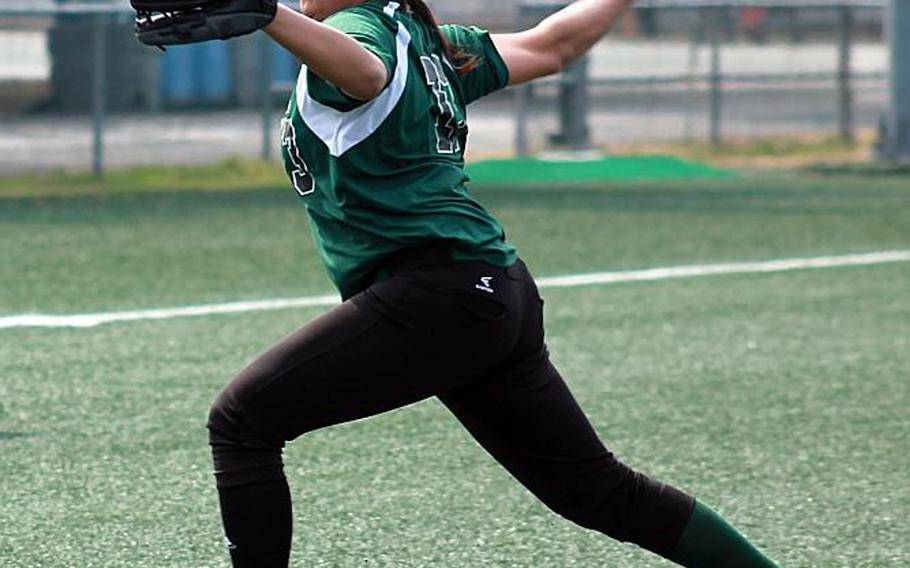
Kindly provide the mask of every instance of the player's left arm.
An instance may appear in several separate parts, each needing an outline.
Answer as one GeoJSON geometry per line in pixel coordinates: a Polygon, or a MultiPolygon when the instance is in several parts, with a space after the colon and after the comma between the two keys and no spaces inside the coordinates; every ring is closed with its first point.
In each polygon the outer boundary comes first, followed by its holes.
{"type": "Polygon", "coordinates": [[[274,40],[293,54],[313,72],[357,100],[367,101],[376,97],[386,85],[389,75],[386,66],[380,58],[348,35],[323,23],[317,21],[279,4],[275,19],[263,30],[274,40]]]}
{"type": "Polygon", "coordinates": [[[493,42],[509,70],[510,84],[515,85],[560,72],[566,66],[583,55],[611,29],[625,10],[633,4],[635,0],[577,0],[544,20],[531,29],[515,33],[491,35],[493,42]]]}

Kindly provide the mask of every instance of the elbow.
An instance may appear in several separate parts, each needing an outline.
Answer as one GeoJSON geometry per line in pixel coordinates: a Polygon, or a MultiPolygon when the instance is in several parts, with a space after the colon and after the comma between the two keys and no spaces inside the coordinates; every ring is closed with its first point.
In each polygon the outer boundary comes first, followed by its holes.
{"type": "Polygon", "coordinates": [[[389,80],[389,74],[384,64],[379,64],[370,74],[366,83],[369,95],[369,99],[375,98],[377,96],[384,90],[389,80]]]}
{"type": "Polygon", "coordinates": [[[377,60],[376,65],[372,65],[369,69],[359,73],[355,84],[352,84],[350,89],[345,89],[346,93],[355,98],[362,101],[368,101],[377,97],[385,88],[388,81],[388,72],[384,64],[377,60]]]}

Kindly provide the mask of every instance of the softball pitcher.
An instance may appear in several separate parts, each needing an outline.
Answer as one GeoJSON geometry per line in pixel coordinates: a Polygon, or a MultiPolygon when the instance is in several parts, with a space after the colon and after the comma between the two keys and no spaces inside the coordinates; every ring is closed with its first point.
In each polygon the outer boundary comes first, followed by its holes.
{"type": "Polygon", "coordinates": [[[496,35],[475,27],[439,26],[424,0],[301,0],[301,14],[268,0],[234,0],[210,3],[198,14],[173,14],[175,0],[166,0],[172,13],[155,15],[162,3],[138,1],[140,39],[149,43],[178,43],[236,35],[261,28],[305,64],[281,128],[286,170],[309,215],[316,245],[345,302],[290,336],[254,361],[217,397],[208,420],[223,522],[233,565],[252,568],[287,567],[292,533],[291,494],[281,466],[283,445],[313,430],[386,412],[431,397],[438,397],[476,439],[510,473],[549,508],[578,525],[642,547],[685,567],[764,568],[776,566],[712,510],[683,492],[630,469],[604,447],[549,358],[544,339],[542,302],[532,277],[496,219],[469,195],[464,167],[468,104],[490,93],[557,72],[591,48],[611,27],[632,0],[578,0],[525,32],[496,35]]]}

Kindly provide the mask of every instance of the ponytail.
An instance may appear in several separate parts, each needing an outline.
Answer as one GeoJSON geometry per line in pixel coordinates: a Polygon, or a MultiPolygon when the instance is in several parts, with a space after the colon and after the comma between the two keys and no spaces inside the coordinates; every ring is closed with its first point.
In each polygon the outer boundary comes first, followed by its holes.
{"type": "Polygon", "coordinates": [[[437,20],[430,7],[426,4],[425,0],[401,0],[403,5],[415,16],[420,19],[426,24],[436,30],[441,45],[446,56],[455,68],[459,75],[463,75],[479,67],[482,62],[481,57],[475,54],[466,53],[457,46],[452,44],[440,28],[437,20]]]}

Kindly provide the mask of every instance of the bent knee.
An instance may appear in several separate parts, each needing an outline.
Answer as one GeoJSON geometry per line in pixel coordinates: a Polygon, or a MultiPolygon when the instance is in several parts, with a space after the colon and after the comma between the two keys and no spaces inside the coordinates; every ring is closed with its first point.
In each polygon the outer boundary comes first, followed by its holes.
{"type": "Polygon", "coordinates": [[[242,439],[241,435],[246,428],[246,422],[241,418],[243,414],[228,388],[222,391],[214,401],[211,406],[208,414],[207,427],[209,431],[210,440],[214,443],[221,437],[233,439],[242,439]]]}
{"type": "Polygon", "coordinates": [[[217,426],[243,421],[254,427],[260,422],[268,425],[276,419],[274,408],[282,403],[282,394],[271,387],[273,383],[273,372],[269,369],[262,369],[258,363],[254,362],[232,379],[216,397],[212,405],[209,416],[210,422],[217,426]]]}
{"type": "Polygon", "coordinates": [[[217,396],[210,409],[207,422],[210,438],[213,442],[226,440],[242,445],[283,447],[285,441],[283,437],[269,418],[268,413],[259,408],[255,402],[229,386],[217,396]]]}
{"type": "Polygon", "coordinates": [[[264,433],[268,430],[253,425],[254,418],[232,395],[228,388],[220,394],[211,407],[208,419],[209,440],[212,451],[216,479],[219,487],[228,487],[264,483],[283,478],[282,450],[284,443],[280,438],[264,433]]]}

